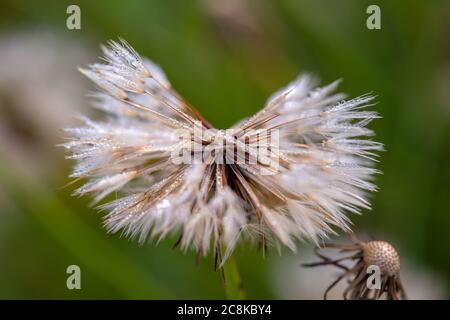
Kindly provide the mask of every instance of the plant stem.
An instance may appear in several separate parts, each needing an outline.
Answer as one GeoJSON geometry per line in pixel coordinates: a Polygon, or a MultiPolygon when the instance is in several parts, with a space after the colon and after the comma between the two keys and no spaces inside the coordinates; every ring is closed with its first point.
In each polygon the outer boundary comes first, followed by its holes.
{"type": "Polygon", "coordinates": [[[227,299],[232,300],[241,300],[245,299],[245,292],[242,287],[241,279],[237,265],[235,260],[233,256],[230,256],[226,262],[223,267],[225,276],[225,291],[227,299]]]}

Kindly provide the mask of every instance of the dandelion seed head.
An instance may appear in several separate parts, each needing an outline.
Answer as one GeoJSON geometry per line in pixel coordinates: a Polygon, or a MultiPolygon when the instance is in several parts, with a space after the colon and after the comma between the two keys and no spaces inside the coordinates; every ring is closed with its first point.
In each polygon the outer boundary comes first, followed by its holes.
{"type": "Polygon", "coordinates": [[[336,285],[342,281],[346,282],[347,286],[343,293],[343,299],[380,299],[385,298],[391,300],[408,299],[400,278],[400,258],[395,248],[388,242],[380,240],[364,242],[360,241],[352,234],[350,234],[353,244],[327,243],[322,245],[322,249],[339,249],[343,256],[333,259],[319,252],[319,247],[316,248],[316,254],[322,261],[311,263],[303,264],[304,267],[334,266],[339,268],[342,272],[336,276],[336,280],[331,283],[324,293],[324,299],[327,299],[328,294],[336,285]],[[349,266],[349,262],[354,263],[349,266]],[[374,278],[377,279],[374,284],[374,278]]]}
{"type": "Polygon", "coordinates": [[[70,153],[69,158],[77,162],[70,177],[88,179],[87,183],[76,190],[75,195],[93,195],[95,204],[114,192],[124,196],[100,207],[108,212],[105,217],[105,226],[110,233],[121,232],[142,242],[150,238],[160,240],[172,232],[180,235],[179,245],[184,249],[192,248],[201,254],[206,254],[212,247],[223,263],[241,238],[256,239],[262,243],[282,244],[295,251],[297,239],[318,242],[336,229],[350,230],[349,212],[359,214],[362,208],[370,208],[366,192],[377,190],[372,178],[378,171],[372,167],[383,145],[368,138],[374,133],[365,126],[379,115],[364,108],[372,103],[374,97],[367,95],[344,101],[345,94],[333,94],[340,81],[319,88],[311,76],[302,75],[270,97],[264,107],[252,117],[241,121],[228,130],[217,130],[172,88],[162,69],[152,62],[142,58],[127,42],[121,41],[102,48],[105,57],[103,62],[79,70],[99,86],[100,92],[93,95],[94,107],[104,112],[106,116],[104,120],[83,119],[82,126],[65,129],[68,139],[63,145],[70,153]]]}
{"type": "Polygon", "coordinates": [[[365,244],[364,248],[363,253],[364,260],[367,265],[375,265],[379,266],[382,273],[387,275],[392,276],[399,274],[400,270],[400,259],[398,253],[392,245],[385,241],[370,241],[365,244]]]}

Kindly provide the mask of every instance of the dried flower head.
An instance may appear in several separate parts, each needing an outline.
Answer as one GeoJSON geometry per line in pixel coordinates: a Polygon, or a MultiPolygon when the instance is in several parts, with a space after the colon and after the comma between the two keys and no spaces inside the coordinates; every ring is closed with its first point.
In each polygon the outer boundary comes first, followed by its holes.
{"type": "Polygon", "coordinates": [[[353,252],[353,254],[345,256],[341,258],[333,260],[319,252],[320,248],[316,248],[316,255],[322,259],[321,262],[306,264],[302,266],[311,267],[333,265],[345,271],[325,290],[324,299],[327,299],[327,293],[343,279],[348,279],[348,285],[343,294],[344,299],[382,299],[384,294],[388,300],[406,299],[406,294],[400,279],[400,259],[398,254],[394,247],[389,243],[385,241],[375,241],[361,242],[351,233],[353,244],[349,245],[329,243],[324,244],[321,248],[336,248],[346,253],[353,252]],[[379,286],[373,285],[371,275],[379,276],[379,286]],[[355,263],[349,267],[345,265],[345,261],[354,261],[355,263]],[[374,266],[379,269],[373,269],[374,266]],[[375,274],[379,271],[379,275],[375,274]]]}
{"type": "Polygon", "coordinates": [[[93,65],[81,71],[101,88],[102,92],[95,94],[95,107],[107,113],[107,119],[101,122],[84,119],[84,126],[66,129],[71,138],[63,145],[73,153],[68,157],[77,161],[72,177],[91,180],[76,191],[77,195],[94,194],[96,203],[113,192],[122,191],[128,195],[101,206],[110,212],[105,217],[105,225],[110,232],[121,231],[144,242],[148,237],[160,239],[173,232],[180,232],[179,244],[185,249],[193,247],[199,255],[207,253],[212,243],[219,261],[223,261],[232,251],[241,235],[253,235],[265,246],[269,239],[276,244],[281,243],[295,251],[295,238],[317,241],[333,231],[333,226],[349,231],[347,211],[359,213],[361,208],[370,208],[364,192],[376,190],[370,179],[376,171],[372,166],[376,151],[382,149],[382,144],[362,138],[372,135],[372,131],[364,127],[378,114],[363,110],[374,98],[368,95],[346,101],[343,94],[332,94],[339,81],[321,88],[314,88],[314,81],[308,76],[301,76],[273,95],[258,113],[226,130],[216,130],[190,105],[174,91],[162,70],[155,64],[141,57],[124,41],[103,47],[106,63],[93,65]]]}

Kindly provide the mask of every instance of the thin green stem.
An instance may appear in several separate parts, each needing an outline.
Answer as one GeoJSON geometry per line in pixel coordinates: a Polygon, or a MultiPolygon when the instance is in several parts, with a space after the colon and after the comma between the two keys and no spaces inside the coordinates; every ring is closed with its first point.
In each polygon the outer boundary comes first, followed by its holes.
{"type": "Polygon", "coordinates": [[[224,287],[225,285],[225,291],[227,299],[232,300],[241,300],[245,299],[245,292],[242,287],[242,283],[238,268],[235,260],[233,256],[230,256],[223,266],[224,270],[225,280],[224,287]]]}

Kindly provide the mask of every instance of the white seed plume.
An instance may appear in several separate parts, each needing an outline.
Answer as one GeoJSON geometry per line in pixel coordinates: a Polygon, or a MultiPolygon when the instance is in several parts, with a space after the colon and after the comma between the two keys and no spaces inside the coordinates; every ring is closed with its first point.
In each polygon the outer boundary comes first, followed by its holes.
{"type": "Polygon", "coordinates": [[[121,192],[127,195],[102,206],[108,213],[105,218],[105,225],[110,232],[122,232],[143,242],[149,237],[160,239],[171,233],[180,233],[179,245],[185,249],[192,247],[200,254],[206,254],[212,244],[220,263],[230,254],[241,236],[252,235],[265,244],[269,240],[276,244],[282,243],[295,251],[295,239],[318,241],[333,232],[333,225],[348,231],[350,222],[345,212],[359,213],[361,208],[370,208],[365,192],[377,190],[371,178],[378,171],[371,167],[382,144],[363,138],[374,133],[365,127],[378,114],[363,110],[374,98],[368,95],[348,100],[341,94],[333,94],[339,81],[318,89],[310,76],[301,76],[271,97],[261,111],[227,130],[216,130],[191,106],[174,91],[162,70],[150,61],[143,59],[125,42],[112,42],[103,49],[106,63],[91,65],[89,69],[80,70],[101,88],[102,92],[95,95],[95,107],[109,115],[103,122],[86,119],[81,127],[65,129],[70,138],[63,146],[72,152],[69,157],[77,162],[71,177],[90,180],[76,191],[77,195],[94,194],[96,203],[113,192],[121,192]],[[188,154],[205,155],[208,148],[213,150],[198,163],[175,162],[172,154],[188,150],[188,154]],[[265,140],[278,129],[279,140],[275,146],[265,140]],[[262,141],[266,141],[267,152],[264,157],[257,157],[262,141]]]}

